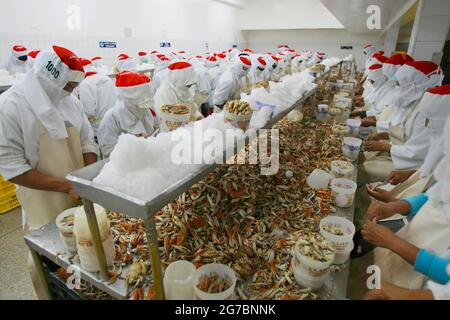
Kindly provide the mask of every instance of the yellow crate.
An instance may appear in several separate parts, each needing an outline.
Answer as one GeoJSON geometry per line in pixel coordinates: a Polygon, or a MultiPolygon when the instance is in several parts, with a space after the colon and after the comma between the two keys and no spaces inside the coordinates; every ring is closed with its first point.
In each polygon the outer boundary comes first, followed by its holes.
{"type": "Polygon", "coordinates": [[[4,182],[4,180],[0,174],[0,182],[4,182]]]}
{"type": "Polygon", "coordinates": [[[16,196],[15,191],[13,194],[8,197],[3,198],[3,196],[0,200],[0,214],[3,214],[8,212],[20,206],[20,204],[16,196]]]}
{"type": "Polygon", "coordinates": [[[8,193],[13,192],[15,192],[16,188],[14,184],[13,183],[9,183],[3,182],[4,183],[0,183],[0,198],[4,196],[8,193]]]}

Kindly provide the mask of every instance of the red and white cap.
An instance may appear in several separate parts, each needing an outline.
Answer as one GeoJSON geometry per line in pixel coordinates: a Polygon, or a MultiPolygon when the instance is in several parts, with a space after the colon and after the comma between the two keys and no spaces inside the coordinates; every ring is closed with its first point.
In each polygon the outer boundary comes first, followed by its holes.
{"type": "Polygon", "coordinates": [[[92,57],[91,61],[96,61],[104,59],[103,58],[99,56],[97,56],[93,58],[92,57]]]}
{"type": "Polygon", "coordinates": [[[413,85],[427,89],[435,86],[431,81],[433,75],[438,75],[442,73],[442,71],[438,65],[430,61],[415,61],[413,62],[404,64],[397,72],[395,75],[401,87],[405,87],[409,85],[413,85]]]}
{"type": "Polygon", "coordinates": [[[425,116],[427,118],[434,121],[445,121],[450,115],[450,85],[445,85],[430,89],[426,92],[421,101],[420,106],[420,110],[425,116]]]}
{"type": "Polygon", "coordinates": [[[168,67],[169,72],[168,77],[169,82],[173,84],[177,88],[184,88],[190,85],[196,84],[198,82],[197,75],[193,67],[189,62],[185,61],[180,61],[172,63],[168,67]]]}
{"type": "Polygon", "coordinates": [[[237,75],[241,77],[242,77],[246,76],[249,72],[251,68],[252,64],[250,59],[249,58],[244,56],[241,56],[236,59],[231,67],[232,72],[237,75]]]}
{"type": "Polygon", "coordinates": [[[14,56],[18,57],[27,55],[27,48],[21,45],[15,45],[12,47],[12,51],[14,55],[14,56]]]}
{"type": "Polygon", "coordinates": [[[152,52],[151,50],[151,54],[158,54],[158,51],[157,50],[153,50],[152,52]]]}
{"type": "Polygon", "coordinates": [[[265,69],[267,65],[266,61],[261,57],[260,56],[257,60],[257,65],[256,67],[260,69],[265,70],[265,69]]]}
{"type": "Polygon", "coordinates": [[[254,53],[251,49],[247,48],[245,48],[242,50],[243,52],[252,53],[253,54],[254,53]]]}
{"type": "Polygon", "coordinates": [[[275,61],[277,62],[281,60],[282,59],[274,55],[272,55],[271,58],[275,61]]]}
{"type": "Polygon", "coordinates": [[[388,79],[391,79],[402,65],[406,63],[410,63],[415,62],[413,58],[406,54],[402,54],[398,53],[393,55],[386,60],[383,64],[383,72],[388,79]]]}
{"type": "Polygon", "coordinates": [[[121,95],[124,99],[133,101],[138,102],[147,100],[151,100],[153,94],[150,83],[151,83],[151,79],[145,75],[137,72],[124,71],[116,75],[116,86],[118,94],[121,95]]]}
{"type": "Polygon", "coordinates": [[[55,86],[63,88],[68,82],[81,82],[84,78],[85,72],[79,57],[71,51],[65,48],[57,46],[53,46],[52,48],[43,51],[37,56],[33,69],[34,67],[35,72],[40,75],[51,81],[55,86]]]}
{"type": "Polygon", "coordinates": [[[382,64],[387,61],[388,58],[384,56],[384,51],[380,51],[375,53],[372,55],[372,60],[374,63],[378,63],[382,64]]]}
{"type": "Polygon", "coordinates": [[[374,64],[369,67],[369,70],[367,78],[377,83],[386,79],[385,75],[383,73],[383,66],[380,64],[374,64]]]}
{"type": "Polygon", "coordinates": [[[97,74],[97,72],[91,71],[87,72],[86,71],[85,78],[87,78],[97,74]]]}
{"type": "Polygon", "coordinates": [[[119,55],[118,58],[119,61],[124,61],[131,58],[126,54],[123,53],[119,55]]]}
{"type": "Polygon", "coordinates": [[[208,68],[212,68],[217,66],[218,64],[217,58],[213,56],[211,56],[206,59],[206,65],[208,68]]]}
{"type": "Polygon", "coordinates": [[[223,60],[224,59],[226,59],[226,54],[224,53],[218,53],[216,57],[223,60]]]}
{"type": "Polygon", "coordinates": [[[143,57],[147,56],[147,53],[142,51],[138,53],[139,57],[143,57]]]}
{"type": "Polygon", "coordinates": [[[35,51],[31,51],[28,53],[28,57],[34,59],[36,59],[37,55],[42,51],[38,50],[33,50],[35,51]]]}

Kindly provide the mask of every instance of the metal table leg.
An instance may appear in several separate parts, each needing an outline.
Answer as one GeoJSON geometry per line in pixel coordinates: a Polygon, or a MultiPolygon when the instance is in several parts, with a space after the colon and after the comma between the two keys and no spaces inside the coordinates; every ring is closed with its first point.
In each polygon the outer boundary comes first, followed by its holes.
{"type": "Polygon", "coordinates": [[[165,295],[161,265],[159,252],[159,248],[156,227],[153,216],[150,216],[144,223],[145,230],[147,235],[147,239],[148,247],[150,253],[152,274],[154,288],[156,295],[156,300],[165,300],[165,295]]]}
{"type": "Polygon", "coordinates": [[[100,273],[102,281],[107,281],[109,278],[107,262],[101,237],[96,216],[94,207],[92,201],[86,199],[82,199],[83,205],[85,210],[88,223],[89,227],[92,237],[96,253],[100,268],[100,273]]]}
{"type": "Polygon", "coordinates": [[[30,248],[29,248],[35,267],[36,267],[37,275],[40,279],[40,283],[43,287],[38,289],[43,290],[49,299],[53,299],[53,296],[50,289],[48,279],[43,266],[43,262],[41,256],[34,250],[30,248]]]}

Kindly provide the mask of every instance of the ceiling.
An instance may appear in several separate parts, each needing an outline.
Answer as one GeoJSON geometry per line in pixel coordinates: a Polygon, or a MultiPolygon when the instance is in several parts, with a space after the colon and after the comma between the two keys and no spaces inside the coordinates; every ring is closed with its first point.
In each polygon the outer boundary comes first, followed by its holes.
{"type": "Polygon", "coordinates": [[[384,29],[394,18],[411,0],[320,0],[325,7],[340,21],[349,32],[357,34],[376,34],[381,33],[384,29]],[[371,14],[366,13],[367,9],[370,5],[376,5],[380,7],[381,13],[381,29],[377,30],[371,30],[367,28],[367,20],[371,14]]]}

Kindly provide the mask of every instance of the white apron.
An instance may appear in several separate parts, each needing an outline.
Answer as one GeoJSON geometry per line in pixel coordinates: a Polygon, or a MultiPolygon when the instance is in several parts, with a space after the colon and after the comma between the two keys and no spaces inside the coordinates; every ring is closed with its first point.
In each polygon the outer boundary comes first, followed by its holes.
{"type": "MultiPolygon", "coordinates": [[[[376,248],[373,252],[369,253],[363,257],[351,261],[351,276],[349,280],[349,290],[348,294],[350,299],[361,299],[368,290],[366,285],[368,277],[367,268],[372,265],[379,266],[381,273],[381,282],[389,282],[399,286],[411,289],[421,289],[425,284],[427,277],[415,271],[413,266],[396,254],[389,250],[384,248],[376,248]]],[[[437,255],[441,255],[449,249],[450,245],[450,220],[443,209],[441,204],[435,205],[430,201],[428,201],[410,223],[397,232],[398,236],[420,248],[432,251],[437,255]]]]}
{"type": "MultiPolygon", "coordinates": [[[[84,163],[80,139],[76,129],[72,126],[67,127],[68,138],[59,140],[51,138],[46,129],[40,123],[39,153],[38,164],[36,170],[44,174],[60,178],[65,178],[67,174],[84,166],[84,163]]],[[[20,186],[17,191],[17,196],[22,207],[26,214],[27,220],[25,230],[28,232],[39,228],[53,221],[59,213],[69,208],[79,205],[77,201],[72,200],[67,194],[49,191],[44,191],[32,189],[20,186]]],[[[39,299],[49,299],[44,288],[45,288],[30,253],[27,263],[35,290],[39,299]]]]}

